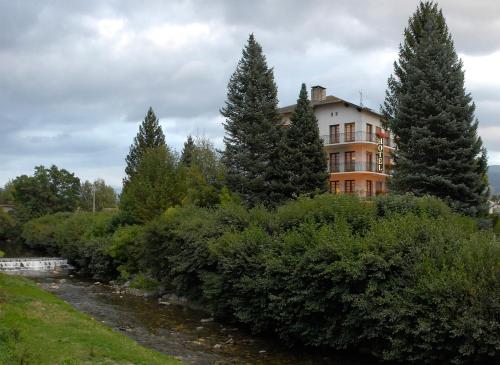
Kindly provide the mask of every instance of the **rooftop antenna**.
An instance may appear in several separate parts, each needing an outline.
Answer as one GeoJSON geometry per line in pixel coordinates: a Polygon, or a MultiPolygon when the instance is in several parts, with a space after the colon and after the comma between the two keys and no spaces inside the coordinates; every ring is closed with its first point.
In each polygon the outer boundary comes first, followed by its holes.
{"type": "Polygon", "coordinates": [[[360,107],[363,107],[363,94],[362,90],[359,91],[360,97],[360,107]]]}

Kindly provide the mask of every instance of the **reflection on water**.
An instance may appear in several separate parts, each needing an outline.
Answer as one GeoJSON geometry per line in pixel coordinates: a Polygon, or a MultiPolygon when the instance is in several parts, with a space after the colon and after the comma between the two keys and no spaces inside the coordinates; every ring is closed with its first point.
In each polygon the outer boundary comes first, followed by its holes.
{"type": "Polygon", "coordinates": [[[278,344],[275,340],[252,336],[239,329],[212,321],[205,312],[191,309],[181,305],[163,305],[152,299],[115,293],[111,287],[83,282],[69,278],[62,279],[56,278],[33,278],[44,288],[54,293],[78,309],[89,314],[106,325],[124,333],[146,346],[176,357],[187,364],[249,364],[310,365],[325,364],[344,365],[369,364],[369,362],[362,362],[307,353],[296,353],[278,344]]]}

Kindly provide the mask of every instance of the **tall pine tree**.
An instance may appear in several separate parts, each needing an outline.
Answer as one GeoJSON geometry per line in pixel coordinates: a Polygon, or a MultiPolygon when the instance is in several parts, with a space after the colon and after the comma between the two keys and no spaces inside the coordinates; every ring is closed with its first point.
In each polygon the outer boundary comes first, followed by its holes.
{"type": "Polygon", "coordinates": [[[396,138],[397,148],[394,155],[395,165],[394,172],[390,185],[392,190],[400,193],[411,192],[417,195],[429,194],[443,198],[456,210],[471,215],[477,215],[484,211],[487,198],[486,154],[481,141],[477,134],[478,123],[474,116],[475,107],[469,94],[465,92],[462,64],[456,53],[453,42],[441,10],[432,2],[421,2],[404,32],[404,43],[400,46],[399,59],[394,65],[394,74],[389,79],[385,102],[382,109],[396,138]]]}
{"type": "Polygon", "coordinates": [[[145,151],[152,148],[156,148],[161,146],[165,146],[165,137],[164,135],[158,119],[155,114],[152,108],[150,107],[140,127],[137,135],[134,139],[133,143],[130,147],[130,151],[126,158],[127,165],[125,170],[126,176],[124,180],[124,187],[137,170],[138,166],[145,151]]]}
{"type": "Polygon", "coordinates": [[[326,191],[328,174],[326,158],[323,148],[323,143],[319,133],[318,123],[312,106],[309,100],[305,84],[302,84],[297,104],[291,118],[291,122],[289,127],[286,132],[283,145],[283,171],[289,174],[289,183],[286,190],[291,197],[295,197],[316,192],[322,192],[326,191]]]}
{"type": "Polygon", "coordinates": [[[224,139],[225,146],[224,159],[227,168],[226,181],[229,189],[239,194],[246,203],[252,206],[260,203],[268,205],[273,205],[283,199],[283,177],[279,167],[280,154],[279,147],[283,129],[280,125],[280,117],[277,110],[277,90],[274,80],[273,70],[268,67],[261,47],[256,41],[252,33],[242,53],[242,57],[228,84],[227,100],[221,113],[226,119],[224,125],[226,133],[224,139]]]}

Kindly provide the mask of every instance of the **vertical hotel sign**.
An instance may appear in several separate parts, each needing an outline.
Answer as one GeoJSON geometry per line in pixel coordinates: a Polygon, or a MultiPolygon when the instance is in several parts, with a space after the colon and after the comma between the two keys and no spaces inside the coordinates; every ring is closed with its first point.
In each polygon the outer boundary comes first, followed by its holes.
{"type": "Polygon", "coordinates": [[[385,133],[381,131],[377,134],[378,141],[377,142],[376,167],[376,172],[381,173],[383,173],[384,167],[384,141],[385,133]]]}

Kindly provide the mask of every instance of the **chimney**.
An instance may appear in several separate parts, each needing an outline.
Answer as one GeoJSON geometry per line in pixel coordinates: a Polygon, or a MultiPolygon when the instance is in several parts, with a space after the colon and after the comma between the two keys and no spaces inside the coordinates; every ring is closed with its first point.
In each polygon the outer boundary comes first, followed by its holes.
{"type": "Polygon", "coordinates": [[[311,89],[311,101],[314,102],[320,101],[325,99],[326,97],[326,88],[318,85],[317,86],[313,86],[311,89]]]}

